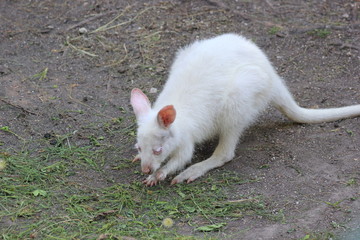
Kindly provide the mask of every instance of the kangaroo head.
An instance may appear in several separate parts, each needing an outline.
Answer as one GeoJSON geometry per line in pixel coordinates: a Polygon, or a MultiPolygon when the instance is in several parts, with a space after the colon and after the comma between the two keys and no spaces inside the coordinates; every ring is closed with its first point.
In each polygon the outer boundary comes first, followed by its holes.
{"type": "Polygon", "coordinates": [[[175,120],[176,116],[175,108],[171,105],[165,106],[159,110],[152,109],[150,101],[144,93],[139,89],[136,88],[131,91],[131,97],[130,101],[136,116],[138,126],[137,133],[137,142],[135,145],[139,153],[138,158],[141,158],[141,164],[142,172],[149,174],[156,171],[169,156],[175,148],[173,138],[172,124],[175,120]]]}

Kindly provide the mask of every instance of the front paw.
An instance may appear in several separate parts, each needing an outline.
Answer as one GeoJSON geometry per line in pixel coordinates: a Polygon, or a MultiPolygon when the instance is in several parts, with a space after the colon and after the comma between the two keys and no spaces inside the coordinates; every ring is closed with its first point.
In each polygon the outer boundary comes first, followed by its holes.
{"type": "Polygon", "coordinates": [[[166,177],[167,175],[164,171],[160,170],[159,170],[154,174],[156,175],[156,179],[159,181],[163,181],[166,177]]]}
{"type": "Polygon", "coordinates": [[[194,177],[180,176],[179,175],[177,176],[172,180],[170,184],[173,185],[184,182],[185,181],[187,182],[185,183],[190,183],[194,181],[197,177],[194,177]]]}
{"type": "Polygon", "coordinates": [[[188,183],[190,183],[197,179],[198,178],[203,175],[203,172],[196,168],[196,166],[191,166],[193,167],[190,167],[184,171],[182,172],[178,175],[172,180],[171,185],[172,185],[184,182],[185,181],[188,183]]]}
{"type": "Polygon", "coordinates": [[[165,172],[160,170],[157,171],[151,175],[149,175],[147,179],[143,181],[144,184],[150,187],[153,186],[157,185],[160,181],[163,181],[166,177],[167,176],[165,172]]]}
{"type": "Polygon", "coordinates": [[[156,178],[155,174],[151,174],[153,175],[149,175],[147,178],[147,179],[144,180],[143,183],[144,184],[149,187],[151,187],[157,185],[158,181],[156,178]]]}

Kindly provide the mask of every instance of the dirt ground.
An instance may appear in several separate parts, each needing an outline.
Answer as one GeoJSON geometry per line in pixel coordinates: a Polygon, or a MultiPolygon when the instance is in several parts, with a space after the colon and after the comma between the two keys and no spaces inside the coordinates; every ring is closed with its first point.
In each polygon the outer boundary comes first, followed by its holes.
{"type": "MultiPolygon", "coordinates": [[[[0,148],[4,151],[20,151],[24,146],[19,143],[19,138],[30,140],[43,139],[53,135],[72,134],[72,140],[80,144],[92,136],[106,135],[106,139],[117,149],[107,154],[105,167],[118,159],[130,159],[135,155],[133,134],[125,131],[134,128],[134,118],[129,101],[130,90],[135,87],[143,89],[154,100],[158,93],[149,93],[151,88],[161,89],[166,79],[169,67],[178,48],[195,40],[230,32],[239,33],[251,39],[265,51],[280,74],[285,80],[300,105],[312,108],[333,107],[360,103],[360,2],[348,0],[299,1],[293,0],[250,1],[246,0],[171,0],[133,1],[91,0],[87,1],[39,0],[16,1],[2,0],[0,7],[0,127],[8,127],[16,135],[0,130],[0,148]],[[113,119],[122,119],[122,128],[108,134],[100,124],[113,119]]],[[[248,193],[260,194],[275,206],[274,211],[282,211],[286,221],[275,222],[257,218],[229,221],[224,234],[237,232],[241,229],[248,229],[231,239],[306,239],[307,233],[333,233],[338,239],[358,239],[360,235],[360,143],[360,118],[356,118],[321,124],[294,124],[270,107],[251,128],[247,131],[237,149],[236,158],[225,166],[207,174],[219,171],[234,171],[246,177],[259,180],[251,184],[239,185],[232,196],[248,193]]],[[[108,171],[118,183],[126,183],[138,178],[134,171],[108,171]]],[[[85,171],[78,179],[83,179],[83,183],[102,187],[104,183],[100,179],[90,179],[85,171]]],[[[195,157],[203,160],[213,149],[206,145],[200,147],[195,157]]],[[[34,152],[38,152],[40,143],[35,141],[27,146],[34,152]]]]}

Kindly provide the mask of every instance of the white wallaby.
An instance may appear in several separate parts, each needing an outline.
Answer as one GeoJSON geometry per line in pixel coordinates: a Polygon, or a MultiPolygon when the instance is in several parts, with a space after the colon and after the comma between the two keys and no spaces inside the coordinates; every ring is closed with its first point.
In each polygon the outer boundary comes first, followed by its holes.
{"type": "Polygon", "coordinates": [[[155,185],[167,176],[185,168],[191,162],[195,144],[199,143],[214,137],[219,136],[219,143],[211,157],[189,167],[174,178],[170,184],[180,183],[184,181],[191,182],[212,169],[221,166],[232,159],[240,136],[247,127],[256,119],[257,115],[271,103],[289,118],[294,121],[304,123],[316,123],[360,116],[360,104],[346,107],[325,109],[306,109],[298,106],[291,94],[263,52],[255,44],[241,36],[234,34],[226,34],[211,39],[198,41],[179,51],[171,69],[170,74],[163,90],[152,107],[150,101],[140,89],[134,88],[131,93],[131,103],[136,116],[138,125],[136,146],[139,152],[134,161],[141,160],[141,167],[143,172],[150,175],[143,183],[149,186],[155,185]]]}

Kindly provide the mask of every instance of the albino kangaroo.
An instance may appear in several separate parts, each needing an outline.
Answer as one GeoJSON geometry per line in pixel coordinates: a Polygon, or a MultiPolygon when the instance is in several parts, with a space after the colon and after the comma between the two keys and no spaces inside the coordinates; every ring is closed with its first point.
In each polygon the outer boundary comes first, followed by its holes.
{"type": "Polygon", "coordinates": [[[360,116],[360,104],[346,107],[325,109],[306,109],[298,106],[281,78],[274,69],[264,53],[252,42],[240,36],[233,34],[226,34],[211,39],[198,41],[179,51],[171,69],[169,77],[163,89],[153,106],[142,91],[136,88],[131,91],[131,103],[136,116],[138,125],[136,146],[139,152],[133,161],[140,160],[143,173],[151,174],[143,183],[151,187],[168,176],[184,168],[192,159],[195,144],[202,142],[215,136],[219,136],[219,143],[211,157],[189,167],[174,178],[170,184],[174,184],[186,181],[190,183],[212,169],[221,166],[232,159],[239,137],[265,107],[271,103],[291,120],[302,123],[316,123],[360,116]]]}

